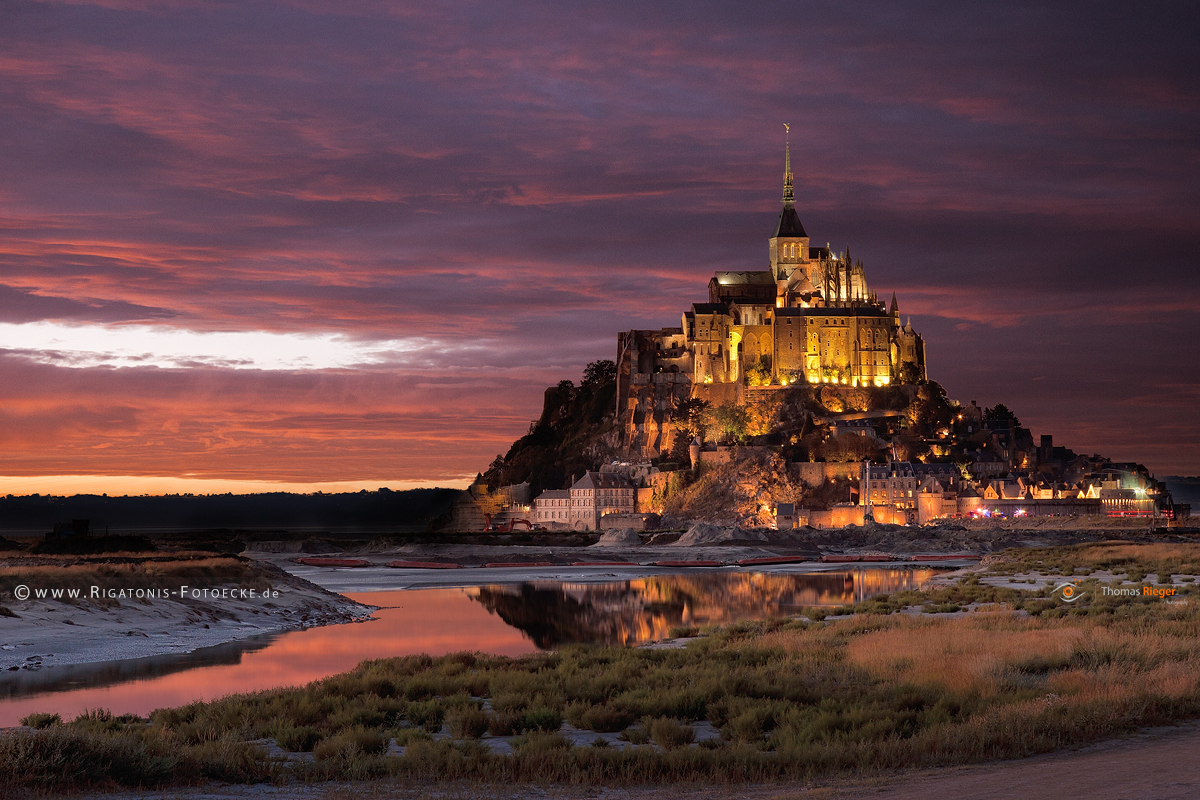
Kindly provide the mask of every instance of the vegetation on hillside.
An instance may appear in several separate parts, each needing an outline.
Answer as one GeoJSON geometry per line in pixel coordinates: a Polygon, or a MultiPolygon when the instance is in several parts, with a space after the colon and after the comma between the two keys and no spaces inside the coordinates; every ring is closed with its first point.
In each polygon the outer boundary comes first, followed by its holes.
{"type": "Polygon", "coordinates": [[[579,387],[567,379],[546,390],[542,414],[537,421],[531,423],[528,433],[513,443],[506,455],[497,457],[479,479],[493,488],[528,481],[535,496],[543,490],[562,488],[584,471],[596,469],[613,450],[604,438],[613,430],[616,369],[614,361],[602,360],[588,364],[579,387]]]}

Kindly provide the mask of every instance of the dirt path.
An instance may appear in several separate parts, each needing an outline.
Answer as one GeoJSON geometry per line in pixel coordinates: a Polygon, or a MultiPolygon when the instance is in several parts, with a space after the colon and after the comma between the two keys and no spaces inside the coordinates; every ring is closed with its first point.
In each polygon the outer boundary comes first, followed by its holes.
{"type": "MultiPolygon", "coordinates": [[[[1060,800],[1064,798],[1126,798],[1140,800],[1171,800],[1200,797],[1200,725],[1190,724],[1182,727],[1154,729],[1132,738],[1106,742],[1075,751],[1055,753],[1017,761],[925,773],[835,789],[827,796],[839,798],[874,798],[878,800],[923,800],[934,797],[985,799],[1060,800]]],[[[759,794],[763,798],[805,797],[805,791],[759,794]]]]}
{"type": "Polygon", "coordinates": [[[233,786],[198,789],[86,795],[87,800],[264,800],[268,798],[307,800],[466,800],[470,798],[497,798],[501,800],[747,800],[826,800],[926,800],[930,798],[953,798],[957,800],[1062,800],[1066,798],[1149,800],[1183,800],[1200,796],[1200,722],[1148,730],[1129,738],[1113,740],[1075,750],[977,766],[890,774],[870,779],[801,784],[783,784],[725,787],[635,787],[615,789],[553,786],[503,786],[455,784],[422,787],[398,786],[385,782],[342,783],[313,786],[233,786]]]}

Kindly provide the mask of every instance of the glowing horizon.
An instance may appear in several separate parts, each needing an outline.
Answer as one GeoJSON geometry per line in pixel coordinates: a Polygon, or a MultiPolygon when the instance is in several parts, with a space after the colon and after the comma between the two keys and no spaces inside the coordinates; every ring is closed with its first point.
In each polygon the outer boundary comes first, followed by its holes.
{"type": "Polygon", "coordinates": [[[474,479],[474,475],[430,481],[346,481],[305,483],[163,476],[53,475],[49,476],[0,476],[0,495],[26,496],[34,494],[60,496],[83,495],[134,496],[253,494],[280,492],[301,494],[358,492],[362,490],[373,491],[384,488],[394,491],[423,488],[444,488],[465,489],[474,479]]]}

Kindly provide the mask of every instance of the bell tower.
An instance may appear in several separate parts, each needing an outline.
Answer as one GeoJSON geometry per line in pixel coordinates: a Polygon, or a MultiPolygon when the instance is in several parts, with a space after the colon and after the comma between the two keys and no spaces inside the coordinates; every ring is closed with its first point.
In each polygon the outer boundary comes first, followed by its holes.
{"type": "Polygon", "coordinates": [[[785,166],[782,202],[783,206],[774,232],[769,241],[769,254],[771,271],[776,281],[787,280],[796,269],[809,260],[809,238],[803,227],[796,212],[793,185],[793,176],[790,163],[790,126],[785,123],[785,166]]]}

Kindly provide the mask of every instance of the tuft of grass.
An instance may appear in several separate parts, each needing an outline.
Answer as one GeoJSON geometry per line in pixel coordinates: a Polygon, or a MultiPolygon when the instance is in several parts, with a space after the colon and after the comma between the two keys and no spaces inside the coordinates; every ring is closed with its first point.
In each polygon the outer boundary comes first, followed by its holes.
{"type": "Polygon", "coordinates": [[[635,721],[635,717],[631,713],[605,705],[589,706],[580,717],[579,727],[598,732],[618,732],[623,730],[635,721]]]}
{"type": "Polygon", "coordinates": [[[352,761],[361,755],[378,755],[386,752],[390,739],[377,731],[356,727],[341,732],[316,744],[312,751],[315,759],[319,761],[334,759],[352,761]]]}
{"type": "Polygon", "coordinates": [[[513,747],[521,756],[529,756],[563,750],[571,750],[572,746],[569,740],[558,732],[550,733],[539,731],[532,731],[521,736],[513,741],[513,747]]]}
{"type": "Polygon", "coordinates": [[[409,704],[405,713],[408,720],[414,725],[421,727],[430,732],[440,731],[445,715],[445,707],[442,701],[435,699],[409,704]]]}
{"type": "Polygon", "coordinates": [[[481,737],[489,730],[489,715],[478,707],[470,706],[457,708],[447,715],[446,722],[452,736],[459,739],[477,739],[481,737]]]}
{"type": "Polygon", "coordinates": [[[403,728],[391,732],[394,739],[397,745],[402,747],[418,741],[433,741],[433,737],[427,732],[420,728],[403,728]]]}
{"type": "Polygon", "coordinates": [[[523,715],[509,712],[501,712],[488,715],[488,732],[494,736],[510,736],[522,733],[525,729],[523,715]]]}
{"type": "Polygon", "coordinates": [[[311,752],[316,744],[323,739],[321,732],[314,727],[306,726],[288,726],[277,729],[275,738],[280,747],[286,750],[294,752],[311,752]]]}
{"type": "Polygon", "coordinates": [[[635,745],[640,745],[647,744],[650,740],[650,735],[647,729],[641,726],[632,726],[621,732],[618,737],[635,745]]]}
{"type": "Polygon", "coordinates": [[[26,726],[36,729],[42,729],[47,728],[53,725],[61,725],[62,721],[61,716],[57,713],[33,713],[20,720],[20,724],[26,726]]]}
{"type": "Polygon", "coordinates": [[[694,740],[694,729],[689,725],[682,724],[676,720],[663,717],[650,721],[648,727],[650,738],[659,746],[666,750],[670,750],[691,744],[694,740]]]}
{"type": "Polygon", "coordinates": [[[526,710],[523,715],[523,727],[527,730],[550,732],[558,731],[563,722],[563,715],[557,710],[543,706],[526,710]]]}

